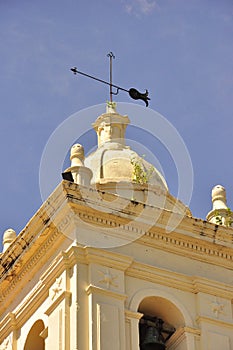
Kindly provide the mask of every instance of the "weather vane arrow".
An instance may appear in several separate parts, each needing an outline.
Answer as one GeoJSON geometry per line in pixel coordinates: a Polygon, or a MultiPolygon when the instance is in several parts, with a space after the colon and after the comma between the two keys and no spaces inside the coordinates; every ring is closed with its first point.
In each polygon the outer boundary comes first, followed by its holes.
{"type": "Polygon", "coordinates": [[[77,67],[74,67],[70,69],[75,75],[78,74],[85,76],[100,82],[110,86],[110,102],[112,102],[112,95],[116,95],[120,92],[118,91],[121,90],[127,92],[128,92],[129,96],[135,100],[143,100],[145,103],[147,108],[149,103],[147,102],[151,99],[148,96],[148,91],[147,89],[145,93],[140,93],[139,91],[134,88],[131,88],[128,90],[119,86],[112,84],[112,59],[115,58],[114,54],[111,52],[107,55],[110,59],[110,82],[108,82],[98,78],[85,73],[78,70],[77,67]],[[113,93],[112,88],[116,88],[117,89],[115,93],[114,91],[113,93]]]}

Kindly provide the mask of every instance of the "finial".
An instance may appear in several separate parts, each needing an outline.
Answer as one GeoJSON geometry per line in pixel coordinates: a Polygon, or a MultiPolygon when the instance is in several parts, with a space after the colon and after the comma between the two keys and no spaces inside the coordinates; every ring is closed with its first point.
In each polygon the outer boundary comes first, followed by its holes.
{"type": "Polygon", "coordinates": [[[212,192],[212,200],[213,206],[212,210],[208,213],[206,217],[207,221],[211,222],[218,225],[222,225],[230,228],[233,222],[233,218],[231,209],[227,207],[226,192],[225,188],[221,185],[217,185],[213,187],[212,192]]]}
{"type": "Polygon", "coordinates": [[[5,252],[15,239],[16,237],[16,232],[11,228],[10,228],[6,230],[3,235],[3,252],[5,252]]]}
{"type": "Polygon", "coordinates": [[[91,170],[84,165],[84,159],[85,159],[83,146],[80,144],[75,144],[71,147],[70,154],[71,166],[65,170],[62,174],[63,179],[77,184],[86,186],[90,186],[90,182],[93,175],[91,170]]]}
{"type": "Polygon", "coordinates": [[[70,154],[71,166],[83,166],[84,156],[84,149],[82,145],[80,144],[75,144],[71,147],[70,154]]]}
{"type": "Polygon", "coordinates": [[[221,185],[217,185],[213,187],[212,192],[212,196],[213,210],[223,209],[227,209],[226,192],[225,188],[221,185]]]}

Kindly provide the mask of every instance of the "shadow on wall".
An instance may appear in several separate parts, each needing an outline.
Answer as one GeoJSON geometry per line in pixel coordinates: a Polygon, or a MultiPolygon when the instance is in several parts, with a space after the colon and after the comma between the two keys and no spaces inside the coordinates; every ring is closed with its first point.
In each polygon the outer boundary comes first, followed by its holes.
{"type": "Polygon", "coordinates": [[[42,320],[39,320],[34,323],[29,332],[25,343],[24,350],[29,350],[33,349],[40,350],[45,350],[45,342],[43,338],[41,337],[41,333],[44,329],[45,328],[44,324],[42,320]]]}

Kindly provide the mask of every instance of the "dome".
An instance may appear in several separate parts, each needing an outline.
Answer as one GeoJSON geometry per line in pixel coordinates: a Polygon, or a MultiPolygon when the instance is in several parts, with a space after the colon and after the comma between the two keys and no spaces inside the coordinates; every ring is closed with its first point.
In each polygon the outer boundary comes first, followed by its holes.
{"type": "Polygon", "coordinates": [[[94,152],[87,157],[84,164],[91,169],[93,173],[92,183],[98,183],[103,184],[109,182],[134,182],[140,184],[148,184],[157,186],[165,191],[169,191],[165,180],[158,170],[153,165],[146,161],[128,146],[124,146],[120,143],[114,142],[106,143],[102,145],[94,152]]]}

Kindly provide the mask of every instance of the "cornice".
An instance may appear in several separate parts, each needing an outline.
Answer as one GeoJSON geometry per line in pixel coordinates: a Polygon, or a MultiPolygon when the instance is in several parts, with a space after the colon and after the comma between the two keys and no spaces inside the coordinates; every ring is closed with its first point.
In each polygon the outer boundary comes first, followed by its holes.
{"type": "MultiPolygon", "coordinates": [[[[1,256],[0,276],[2,276],[0,294],[0,312],[4,311],[17,293],[55,251],[65,237],[61,232],[65,231],[77,216],[81,219],[80,223],[87,222],[92,224],[99,228],[115,228],[116,230],[107,230],[109,236],[119,234],[131,241],[137,239],[138,244],[151,246],[172,253],[230,269],[233,270],[233,229],[225,228],[197,219],[187,217],[154,207],[150,207],[146,214],[141,214],[146,205],[134,201],[130,201],[124,198],[118,198],[118,204],[115,203],[116,195],[96,191],[92,189],[82,188],[75,184],[63,181],[49,198],[42,206],[24,229],[17,237],[15,241],[1,256]],[[169,233],[165,230],[172,215],[181,220],[175,231],[169,233]],[[156,225],[150,226],[154,213],[158,214],[156,225]],[[82,191],[86,191],[84,200],[82,191]]],[[[152,272],[140,270],[135,269],[135,264],[131,266],[133,258],[115,254],[105,249],[75,247],[68,252],[58,256],[52,264],[49,272],[44,274],[41,281],[48,281],[53,268],[58,270],[76,262],[88,264],[92,262],[102,264],[110,267],[114,266],[132,276],[138,277],[141,272],[140,278],[152,280],[156,274],[154,269],[150,266],[152,272]]],[[[208,284],[197,278],[190,280],[173,274],[179,288],[196,293],[200,290],[211,292],[208,284]]],[[[165,285],[169,285],[171,277],[157,272],[157,281],[165,285]]],[[[224,293],[224,287],[217,288],[212,285],[212,289],[220,296],[224,293]]],[[[233,294],[228,285],[226,289],[229,297],[233,294]]]]}
{"type": "Polygon", "coordinates": [[[87,247],[89,248],[85,248],[85,250],[86,264],[93,263],[99,264],[108,267],[124,271],[131,265],[133,261],[133,257],[130,257],[117,253],[106,250],[104,251],[104,255],[102,249],[87,247]]]}
{"type": "Polygon", "coordinates": [[[204,316],[199,316],[196,320],[197,324],[206,323],[207,323],[220,327],[228,328],[233,330],[233,323],[228,322],[220,320],[221,319],[214,319],[204,316]]]}
{"type": "Polygon", "coordinates": [[[141,318],[144,314],[139,312],[135,312],[128,309],[125,309],[125,317],[128,319],[133,319],[137,320],[141,319],[141,318]]]}
{"type": "MultiPolygon", "coordinates": [[[[18,269],[21,265],[21,258],[28,260],[38,247],[40,247],[51,233],[51,231],[58,230],[60,229],[54,224],[54,218],[60,214],[66,200],[62,186],[60,184],[47,200],[42,205],[39,209],[16,238],[12,244],[0,257],[1,262],[0,269],[0,278],[1,284],[7,278],[13,278],[19,269],[18,269]]],[[[63,222],[56,222],[57,225],[63,222]]]]}
{"type": "Polygon", "coordinates": [[[125,271],[131,264],[134,259],[125,255],[107,250],[104,250],[104,255],[102,249],[95,248],[91,247],[86,247],[79,245],[71,245],[69,249],[65,252],[61,251],[53,261],[48,268],[45,273],[41,276],[40,280],[47,284],[50,279],[50,276],[59,275],[66,268],[71,268],[74,264],[79,263],[87,265],[91,263],[99,264],[107,267],[117,269],[121,271],[125,271]]]}
{"type": "Polygon", "coordinates": [[[196,336],[200,336],[201,334],[201,330],[199,329],[187,326],[186,326],[182,328],[184,329],[183,330],[187,333],[192,334],[196,336]]]}
{"type": "MultiPolygon", "coordinates": [[[[54,277],[59,275],[66,269],[71,267],[78,262],[83,264],[96,263],[111,267],[118,268],[119,270],[126,271],[127,276],[138,278],[169,287],[193,293],[197,293],[201,292],[225,298],[233,299],[233,287],[229,285],[218,282],[214,281],[207,279],[194,276],[188,276],[135,261],[131,257],[105,250],[104,256],[102,249],[77,246],[71,246],[67,252],[61,252],[55,259],[44,274],[41,276],[39,288],[41,289],[41,293],[45,285],[48,287],[53,283],[54,277]]],[[[1,295],[1,299],[4,303],[1,310],[5,309],[12,299],[8,295],[14,294],[28,281],[24,281],[24,276],[30,272],[32,274],[34,269],[38,269],[38,260],[42,264],[41,258],[44,258],[49,246],[53,244],[60,232],[54,231],[51,235],[24,267],[16,277],[11,282],[1,295]]],[[[39,301],[39,299],[36,290],[35,295],[39,301]]],[[[32,301],[35,297],[30,296],[32,301]]]]}
{"type": "Polygon", "coordinates": [[[176,331],[167,342],[166,344],[169,348],[174,349],[176,349],[178,345],[182,342],[186,335],[186,334],[190,334],[198,338],[201,336],[201,330],[196,328],[188,327],[182,327],[176,330],[176,331]]]}
{"type": "Polygon", "coordinates": [[[233,299],[233,286],[231,285],[218,282],[205,278],[194,276],[187,276],[183,274],[172,271],[167,270],[142,263],[134,261],[128,269],[127,268],[126,274],[127,276],[136,278],[168,287],[196,294],[200,293],[200,292],[215,296],[220,297],[231,300],[233,299]]]}
{"type": "Polygon", "coordinates": [[[182,234],[176,231],[170,233],[166,233],[163,229],[157,227],[153,227],[150,231],[145,233],[139,240],[143,244],[163,250],[192,259],[224,267],[233,270],[233,246],[230,248],[223,245],[218,244],[214,242],[209,242],[205,240],[199,239],[196,237],[191,237],[187,234],[182,234]]]}
{"type": "Polygon", "coordinates": [[[216,281],[201,277],[193,276],[192,278],[192,282],[194,290],[194,293],[204,293],[212,295],[217,297],[221,297],[225,299],[233,300],[233,287],[231,284],[227,284],[219,282],[220,281],[216,282],[216,281]]]}
{"type": "MultiPolygon", "coordinates": [[[[66,254],[62,252],[60,255],[60,259],[57,259],[55,265],[51,270],[50,266],[47,271],[43,274],[39,281],[36,285],[23,301],[23,302],[19,304],[14,313],[9,313],[1,320],[0,325],[0,343],[2,338],[4,340],[4,334],[9,334],[12,328],[12,323],[16,328],[20,328],[26,321],[29,318],[33,315],[35,309],[36,309],[48,298],[49,294],[49,289],[54,282],[57,275],[53,272],[61,273],[67,268],[69,267],[66,254]]],[[[70,297],[71,293],[67,291],[63,291],[59,296],[54,302],[56,302],[64,298],[70,297]]],[[[5,296],[4,304],[7,308],[8,302],[8,295],[5,296]]],[[[51,310],[53,303],[47,311],[51,310]]],[[[49,242],[53,244],[53,241],[49,242]]],[[[41,253],[43,250],[43,246],[42,248],[41,253]]],[[[40,257],[40,255],[37,256],[40,257]]]]}
{"type": "Polygon", "coordinates": [[[61,301],[65,300],[70,301],[71,299],[71,297],[72,293],[68,291],[63,291],[55,300],[49,307],[45,312],[45,314],[49,316],[56,308],[61,302],[61,301]]]}
{"type": "Polygon", "coordinates": [[[34,253],[30,257],[26,256],[21,256],[20,267],[19,271],[16,272],[11,279],[6,280],[4,284],[2,283],[1,287],[0,296],[0,313],[2,314],[7,307],[12,301],[15,297],[15,296],[32,277],[43,265],[47,260],[48,256],[51,252],[50,248],[52,245],[52,251],[55,251],[64,238],[55,228],[50,233],[46,240],[45,240],[43,244],[34,246],[34,253]],[[28,260],[25,259],[28,258],[28,260]]]}
{"type": "Polygon", "coordinates": [[[1,329],[0,336],[0,344],[9,334],[9,333],[17,328],[16,317],[14,313],[11,312],[10,311],[4,319],[3,322],[0,323],[0,331],[1,329]]]}
{"type": "Polygon", "coordinates": [[[126,274],[127,276],[137,278],[146,281],[170,287],[189,292],[193,292],[194,290],[192,283],[192,278],[172,271],[166,270],[149,265],[135,261],[134,261],[131,266],[127,269],[126,274]]]}
{"type": "Polygon", "coordinates": [[[108,297],[119,300],[124,301],[126,300],[128,296],[126,294],[118,293],[114,291],[105,289],[103,288],[97,287],[93,285],[89,285],[86,289],[86,292],[88,296],[93,294],[97,294],[104,295],[106,297],[108,297]]]}
{"type": "MultiPolygon", "coordinates": [[[[119,235],[127,236],[129,242],[137,239],[141,244],[150,245],[164,250],[171,251],[179,255],[190,257],[197,260],[203,261],[232,269],[233,267],[233,229],[220,226],[198,219],[171,212],[167,210],[155,207],[148,206],[148,210],[144,212],[145,204],[120,198],[120,203],[121,211],[114,203],[114,195],[109,193],[104,193],[98,192],[98,196],[93,189],[86,189],[86,198],[83,202],[82,193],[77,184],[72,184],[67,190],[67,199],[75,213],[80,219],[93,225],[94,226],[108,228],[117,228],[119,235]],[[171,232],[167,232],[170,220],[177,221],[179,225],[171,232]],[[91,207],[94,203],[98,205],[99,211],[95,210],[91,207]],[[154,216],[158,217],[156,223],[153,223],[154,216]],[[105,198],[105,203],[101,202],[101,197],[105,198]],[[105,209],[108,202],[108,210],[105,209]],[[109,214],[109,208],[113,209],[109,214]]],[[[114,235],[109,229],[109,236],[114,235]]]]}
{"type": "MultiPolygon", "coordinates": [[[[88,264],[91,263],[99,263],[111,267],[111,265],[120,270],[125,271],[126,276],[137,278],[172,288],[196,294],[201,292],[231,300],[233,297],[233,286],[207,279],[194,276],[188,276],[178,273],[135,261],[127,256],[109,251],[105,251],[107,255],[102,258],[103,249],[77,246],[71,246],[67,252],[60,252],[46,271],[41,277],[38,283],[22,304],[18,306],[14,313],[8,314],[0,323],[1,334],[9,333],[12,328],[23,324],[31,315],[29,309],[32,314],[34,309],[30,305],[40,305],[48,296],[48,290],[54,282],[55,278],[65,270],[70,268],[76,263],[88,264]]],[[[36,268],[37,262],[42,256],[46,259],[44,253],[49,245],[53,244],[59,232],[55,230],[35,254],[24,267],[18,277],[5,292],[4,307],[5,303],[7,308],[8,297],[7,293],[15,292],[15,284],[24,281],[23,276],[34,266],[36,268]]],[[[86,291],[88,295],[93,294],[99,294],[123,301],[127,298],[127,295],[91,285],[89,285],[86,291]]],[[[204,317],[199,317],[197,321],[227,324],[229,328],[233,328],[232,324],[204,317]]],[[[126,310],[126,317],[140,318],[138,313],[131,313],[126,310]]],[[[70,297],[67,293],[58,298],[70,297]]]]}
{"type": "MultiPolygon", "coordinates": [[[[232,232],[225,232],[225,228],[219,228],[218,237],[214,231],[216,230],[215,225],[211,224],[207,231],[213,231],[212,234],[203,233],[202,227],[200,227],[199,233],[192,231],[193,226],[183,227],[180,225],[176,230],[170,233],[166,233],[165,226],[159,225],[159,223],[148,231],[143,230],[143,225],[139,222],[122,223],[122,218],[115,217],[105,218],[106,214],[101,213],[98,217],[92,213],[84,212],[85,213],[79,211],[77,214],[80,219],[94,226],[106,228],[117,228],[116,232],[109,230],[108,232],[109,236],[126,238],[126,242],[136,241],[142,244],[154,247],[193,259],[228,268],[233,270],[233,243],[231,246],[225,245],[226,240],[220,242],[220,237],[228,237],[229,242],[232,238],[232,232]],[[201,237],[205,235],[204,239],[201,237]]],[[[168,213],[164,213],[163,216],[168,215],[168,213]]],[[[188,218],[189,221],[194,219],[188,218]]]]}
{"type": "Polygon", "coordinates": [[[76,224],[89,223],[94,227],[108,229],[108,235],[125,239],[129,243],[137,239],[140,244],[148,245],[183,256],[232,269],[233,265],[233,230],[217,226],[202,220],[189,217],[183,217],[179,214],[175,214],[159,208],[148,206],[148,211],[144,213],[145,204],[128,200],[124,198],[118,198],[117,205],[114,202],[116,195],[81,187],[75,184],[63,181],[30,221],[29,223],[16,239],[12,247],[1,256],[2,262],[0,269],[0,275],[2,274],[3,280],[14,278],[20,269],[20,259],[25,255],[30,256],[30,251],[33,251],[32,246],[40,245],[55,225],[59,231],[64,232],[73,221],[76,224]],[[173,232],[167,233],[166,229],[171,216],[181,222],[173,232]],[[158,219],[155,225],[151,225],[153,214],[158,215],[158,219]],[[79,222],[74,221],[78,218],[79,222]],[[101,198],[105,198],[104,202],[101,198]]]}
{"type": "MultiPolygon", "coordinates": [[[[48,297],[49,289],[54,282],[56,277],[62,274],[63,271],[68,270],[73,267],[76,263],[80,263],[88,265],[90,263],[98,263],[107,266],[117,268],[120,270],[126,270],[132,261],[132,259],[118,253],[106,252],[106,256],[101,258],[102,250],[94,248],[77,246],[72,246],[65,252],[60,252],[48,267],[48,268],[42,275],[36,286],[33,289],[17,308],[14,314],[14,324],[19,327],[33,314],[35,307],[39,307],[42,303],[48,297]]],[[[1,314],[3,313],[19,289],[20,290],[27,283],[28,279],[24,279],[24,275],[28,277],[32,276],[35,269],[38,269],[38,262],[39,260],[41,265],[46,259],[46,253],[50,244],[54,245],[54,241],[59,235],[59,231],[54,231],[53,236],[52,234],[28,262],[20,272],[11,282],[1,295],[2,300],[1,310],[1,314]]],[[[126,299],[125,295],[92,286],[88,289],[90,291],[107,295],[115,295],[115,298],[122,299],[126,299]]],[[[0,323],[1,335],[3,329],[8,330],[8,334],[12,326],[12,319],[10,312],[0,323]]]]}

